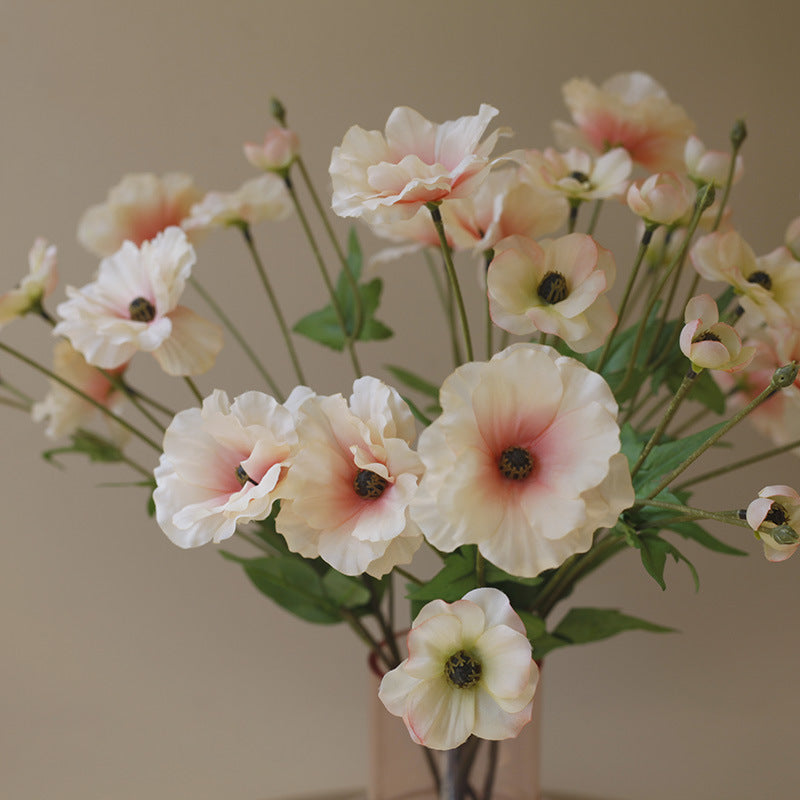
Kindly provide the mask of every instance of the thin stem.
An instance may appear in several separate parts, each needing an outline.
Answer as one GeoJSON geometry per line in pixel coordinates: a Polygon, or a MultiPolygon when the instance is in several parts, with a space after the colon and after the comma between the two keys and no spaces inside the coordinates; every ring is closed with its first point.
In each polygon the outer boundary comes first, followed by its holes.
{"type": "Polygon", "coordinates": [[[789,443],[740,460],[702,474],[684,482],[676,487],[674,491],[679,491],[688,487],[708,480],[715,477],[731,472],[760,461],[787,452],[796,448],[800,447],[800,438],[789,443]]]}
{"type": "Polygon", "coordinates": [[[171,418],[175,416],[176,412],[153,398],[145,394],[139,390],[133,387],[129,383],[124,383],[124,391],[129,397],[132,395],[139,399],[144,403],[150,406],[161,413],[171,418]]]}
{"type": "MultiPolygon", "coordinates": [[[[712,230],[713,233],[719,228],[731,192],[736,163],[736,159],[744,141],[744,137],[733,138],[732,152],[726,182],[723,190],[723,194],[720,205],[712,230]]],[[[742,120],[742,131],[744,129],[742,120]]]]}
{"type": "Polygon", "coordinates": [[[93,398],[60,376],[29,358],[22,353],[0,341],[0,350],[4,351],[14,357],[68,389],[98,409],[105,415],[158,452],[162,451],[161,447],[148,436],[93,398]]]}
{"type": "Polygon", "coordinates": [[[579,208],[582,201],[577,199],[572,198],[570,201],[570,208],[567,228],[569,233],[573,233],[576,226],[579,208]]]}
{"type": "Polygon", "coordinates": [[[467,361],[473,361],[474,358],[471,339],[466,311],[457,276],[453,263],[451,250],[447,242],[440,210],[437,205],[430,203],[426,205],[430,212],[436,229],[450,284],[452,289],[460,319],[465,344],[467,361]]]}
{"type": "Polygon", "coordinates": [[[602,198],[595,201],[595,202],[587,231],[587,235],[591,236],[594,232],[598,222],[599,217],[604,201],[602,198]]]}
{"type": "Polygon", "coordinates": [[[647,500],[636,502],[632,508],[651,507],[675,512],[680,517],[688,520],[695,519],[708,519],[741,527],[750,528],[747,522],[739,518],[738,511],[722,512],[717,512],[647,499],[647,500]]]}
{"type": "Polygon", "coordinates": [[[30,412],[31,408],[30,404],[26,404],[20,401],[13,400],[6,398],[0,398],[0,405],[12,408],[26,412],[30,412]]]}
{"type": "Polygon", "coordinates": [[[108,381],[113,386],[119,391],[126,396],[133,406],[155,427],[163,434],[166,428],[156,417],[145,408],[141,400],[139,393],[132,389],[125,381],[122,375],[112,373],[105,369],[96,366],[96,368],[108,381]]]}
{"type": "Polygon", "coordinates": [[[394,666],[384,652],[380,644],[358,618],[347,608],[342,607],[338,609],[345,622],[347,622],[353,631],[384,664],[388,669],[392,669],[394,666]]]}
{"type": "Polygon", "coordinates": [[[476,547],[475,560],[476,581],[479,587],[485,586],[485,560],[479,550],[476,547]]]}
{"type": "MultiPolygon", "coordinates": [[[[657,399],[653,406],[639,422],[638,424],[640,428],[645,428],[650,420],[672,399],[669,394],[657,399]]],[[[626,412],[625,421],[641,410],[651,397],[644,397],[640,404],[633,406],[626,412]]]]}
{"type": "Polygon", "coordinates": [[[203,401],[203,396],[196,384],[189,375],[184,376],[184,380],[198,402],[202,405],[203,401]]]}
{"type": "Polygon", "coordinates": [[[241,231],[271,305],[276,317],[299,383],[305,385],[306,381],[296,352],[292,341],[290,332],[273,289],[269,280],[265,269],[255,245],[250,228],[246,222],[238,226],[241,231]]]}
{"type": "Polygon", "coordinates": [[[274,554],[274,550],[268,546],[265,542],[257,537],[237,528],[235,532],[238,537],[246,541],[257,549],[270,555],[274,554]]]}
{"type": "MultiPolygon", "coordinates": [[[[347,347],[356,377],[363,375],[354,347],[354,332],[348,331],[345,316],[321,253],[291,180],[286,176],[284,180],[307,240],[311,249],[327,290],[347,347]]],[[[345,272],[352,278],[351,272],[347,268],[345,272]]],[[[358,294],[357,286],[354,294],[358,294]]]]}
{"type": "Polygon", "coordinates": [[[687,395],[699,373],[690,369],[684,377],[678,389],[672,399],[665,413],[638,458],[631,470],[631,477],[635,476],[652,450],[659,442],[669,423],[673,418],[683,400],[687,395]]]}
{"type": "Polygon", "coordinates": [[[235,339],[251,362],[270,388],[278,402],[283,403],[285,399],[278,386],[247,342],[244,337],[231,320],[213,298],[193,276],[189,282],[235,339]]]}
{"type": "Polygon", "coordinates": [[[408,571],[398,566],[395,566],[393,571],[397,573],[406,579],[418,585],[423,585],[425,582],[408,571]]]}
{"type": "Polygon", "coordinates": [[[396,641],[395,634],[381,610],[379,601],[373,581],[366,576],[362,576],[362,582],[368,590],[370,595],[370,606],[384,637],[385,643],[389,650],[394,663],[389,664],[390,668],[396,667],[402,660],[396,641]]]}
{"type": "Polygon", "coordinates": [[[686,431],[690,429],[705,416],[712,412],[708,407],[704,407],[699,410],[682,424],[674,430],[674,436],[678,437],[686,431]]]}
{"type": "Polygon", "coordinates": [[[488,765],[483,787],[482,800],[492,800],[492,795],[498,760],[499,746],[499,741],[490,741],[489,746],[488,765]]]}

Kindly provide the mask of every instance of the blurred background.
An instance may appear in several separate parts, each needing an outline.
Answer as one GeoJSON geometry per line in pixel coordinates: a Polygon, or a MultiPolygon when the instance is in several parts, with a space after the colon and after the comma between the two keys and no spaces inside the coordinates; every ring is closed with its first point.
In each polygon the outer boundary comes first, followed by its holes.
{"type": "MultiPolygon", "coordinates": [[[[304,158],[325,195],[330,152],[352,124],[380,130],[393,106],[410,105],[437,122],[476,112],[481,101],[500,108],[499,123],[515,129],[514,147],[551,146],[551,120],[567,118],[559,87],[573,75],[600,82],[618,71],[648,71],[688,111],[706,145],[723,150],[733,120],[746,117],[745,176],[733,194],[734,222],[759,255],[781,244],[786,223],[800,213],[797,9],[787,2],[476,2],[430,2],[140,0],[132,2],[5,0],[0,5],[0,190],[4,289],[19,281],[35,236],[58,244],[61,284],[84,285],[98,265],[75,241],[76,222],[127,172],[185,170],[205,189],[233,189],[255,173],[240,153],[243,141],[259,141],[270,124],[269,98],[280,96],[302,141],[304,158]]],[[[345,628],[311,627],[272,605],[212,546],[184,553],[171,544],[147,515],[144,489],[100,486],[132,479],[131,472],[63,455],[60,471],[39,456],[54,443],[21,414],[0,408],[4,452],[0,581],[0,796],[17,800],[111,798],[260,800],[360,787],[366,774],[366,668],[363,647],[345,628]]],[[[800,641],[796,619],[800,561],[770,565],[746,533],[732,528],[713,532],[751,551],[748,559],[719,556],[685,545],[701,575],[699,594],[684,566],[668,565],[665,594],[628,553],[584,583],[574,603],[616,608],[680,630],[668,636],[630,633],[600,644],[555,652],[544,667],[544,786],[622,800],[741,800],[794,797],[800,641]]],[[[397,333],[393,341],[359,348],[367,370],[384,377],[383,364],[402,363],[438,381],[448,372],[448,344],[438,322],[426,269],[419,258],[384,266],[385,302],[381,317],[397,333]]],[[[239,235],[219,230],[200,243],[195,273],[237,321],[283,383],[291,384],[291,369],[239,235]]],[[[327,303],[296,219],[260,225],[254,233],[290,320],[327,303]]],[[[709,508],[744,507],[766,483],[800,484],[798,459],[787,456],[701,487],[695,504],[709,508]]],[[[349,393],[352,373],[345,357],[298,339],[298,348],[317,391],[349,393]]],[[[256,386],[247,365],[231,345],[211,374],[197,379],[204,394],[221,387],[232,396],[256,386]]],[[[52,342],[42,322],[28,317],[3,330],[3,339],[50,364],[52,342]]],[[[139,360],[132,377],[178,408],[194,402],[182,381],[167,385],[150,359],[139,360]]],[[[0,372],[38,398],[48,390],[45,380],[3,357],[0,372]]],[[[622,272],[636,250],[630,234],[602,227],[598,239],[613,246],[622,272]]],[[[753,452],[766,446],[746,425],[733,438],[753,452]]],[[[361,228],[365,250],[372,254],[384,245],[361,228]]],[[[200,298],[187,293],[187,303],[205,314],[200,298]]]]}

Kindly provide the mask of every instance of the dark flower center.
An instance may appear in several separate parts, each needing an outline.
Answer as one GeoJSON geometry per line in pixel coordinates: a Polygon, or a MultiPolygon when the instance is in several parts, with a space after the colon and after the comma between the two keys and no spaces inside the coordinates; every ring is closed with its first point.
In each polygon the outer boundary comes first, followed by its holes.
{"type": "Polygon", "coordinates": [[[502,452],[498,462],[498,467],[501,473],[506,479],[519,481],[526,478],[531,472],[534,465],[534,461],[529,451],[520,447],[511,447],[502,452]]]}
{"type": "Polygon", "coordinates": [[[785,509],[780,504],[773,502],[771,507],[764,520],[779,526],[788,523],[788,516],[785,509]]]}
{"type": "Polygon", "coordinates": [[[554,304],[563,301],[568,296],[569,291],[566,279],[560,272],[554,271],[549,271],[544,276],[538,287],[537,292],[538,296],[545,302],[549,304],[554,304]]]}
{"type": "Polygon", "coordinates": [[[388,481],[384,478],[376,473],[365,469],[360,469],[353,481],[353,486],[356,494],[365,499],[375,499],[380,497],[388,485],[388,481]]]}
{"type": "Polygon", "coordinates": [[[692,339],[693,343],[705,341],[710,341],[721,342],[720,337],[709,331],[705,331],[692,339]]]}
{"type": "Polygon", "coordinates": [[[130,319],[134,321],[145,322],[149,322],[153,320],[155,316],[155,307],[145,297],[137,297],[130,303],[129,308],[130,319]]]}
{"type": "Polygon", "coordinates": [[[254,486],[259,484],[249,476],[241,464],[239,464],[235,470],[235,474],[238,481],[241,487],[244,487],[246,483],[251,482],[254,486]]]}
{"type": "Polygon", "coordinates": [[[772,287],[772,280],[769,274],[763,271],[757,270],[747,277],[747,282],[757,284],[770,291],[772,287]]]}
{"type": "Polygon", "coordinates": [[[449,682],[453,685],[459,688],[470,688],[476,685],[480,681],[482,669],[482,665],[464,650],[460,650],[449,657],[444,667],[445,675],[449,682]]]}
{"type": "Polygon", "coordinates": [[[569,177],[581,183],[589,183],[589,178],[585,173],[576,170],[570,173],[569,177]]]}

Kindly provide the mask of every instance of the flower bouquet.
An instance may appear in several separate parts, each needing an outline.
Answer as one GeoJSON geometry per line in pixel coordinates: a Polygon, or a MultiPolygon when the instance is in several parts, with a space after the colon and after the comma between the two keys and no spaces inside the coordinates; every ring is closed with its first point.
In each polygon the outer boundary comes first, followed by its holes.
{"type": "Polygon", "coordinates": [[[627,630],[670,630],[618,610],[559,606],[581,580],[620,552],[636,550],[644,568],[663,589],[666,558],[684,562],[697,578],[681,539],[723,554],[740,554],[753,537],[773,563],[788,559],[800,543],[800,496],[793,485],[763,486],[746,508],[707,510],[692,500],[695,484],[783,452],[800,453],[800,219],[789,224],[783,245],[757,257],[731,222],[730,191],[741,176],[745,123],[734,124],[727,152],[706,150],[684,110],[647,74],[618,74],[600,87],[575,79],[563,88],[572,123],[555,123],[556,148],[498,150],[509,129],[488,129],[498,110],[483,104],[477,114],[436,125],[408,107],[394,108],[383,132],[351,127],[331,156],[332,210],[394,243],[365,264],[356,227],[343,246],[301,156],[299,140],[277,100],[271,108],[277,124],[260,144],[245,144],[245,156],[262,173],[233,192],[200,192],[187,175],[129,175],[79,221],[78,240],[102,260],[93,279],[81,288],[70,287],[53,315],[44,305],[56,286],[56,248],[37,239],[21,284],[0,297],[0,323],[29,314],[42,318],[56,338],[52,370],[0,340],[0,350],[50,378],[50,392],[40,401],[3,379],[2,402],[47,423],[46,435],[67,441],[56,450],[127,465],[150,497],[149,511],[170,540],[183,549],[236,538],[250,551],[221,550],[263,594],[307,622],[348,625],[367,647],[381,702],[417,747],[416,786],[442,798],[539,797],[533,778],[511,790],[501,771],[510,765],[497,743],[517,737],[531,721],[541,662],[555,648],[597,641],[627,630]],[[380,319],[381,270],[398,257],[425,263],[442,308],[430,331],[452,354],[452,372],[441,381],[408,364],[385,367],[387,381],[363,371],[358,347],[394,335],[380,319]],[[273,374],[268,351],[243,337],[232,314],[192,275],[203,233],[220,227],[239,232],[295,371],[291,380],[273,374]],[[295,215],[330,302],[289,324],[253,235],[255,225],[295,215]],[[345,354],[354,381],[344,394],[317,394],[294,345],[298,335],[345,354]],[[706,473],[685,472],[747,416],[772,444],[706,473]],[[222,350],[224,330],[252,364],[252,389],[231,399],[223,389],[197,386],[222,350]],[[150,352],[166,375],[184,380],[196,401],[186,410],[173,409],[135,384],[133,364],[150,352]],[[639,244],[633,263],[620,271],[621,292],[611,293],[621,267],[603,243],[601,209],[615,205],[636,225],[639,244]],[[464,280],[479,282],[484,308],[468,308],[461,291],[464,280]],[[705,519],[730,525],[732,541],[718,539],[701,526],[705,519]],[[206,316],[183,304],[187,284],[207,307],[206,316]],[[408,617],[395,609],[400,591],[409,602],[408,617]]]}

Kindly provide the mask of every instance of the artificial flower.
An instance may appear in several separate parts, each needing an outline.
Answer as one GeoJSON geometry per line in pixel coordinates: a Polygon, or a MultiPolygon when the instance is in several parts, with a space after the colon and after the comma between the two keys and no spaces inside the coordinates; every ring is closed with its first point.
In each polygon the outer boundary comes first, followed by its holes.
{"type": "Polygon", "coordinates": [[[245,143],[243,147],[246,159],[254,166],[265,171],[282,173],[291,165],[297,156],[300,148],[299,138],[295,132],[287,128],[281,127],[274,127],[266,132],[263,144],[245,143]]]}
{"type": "Polygon", "coordinates": [[[415,425],[409,408],[394,389],[373,377],[363,377],[355,381],[349,403],[341,395],[309,397],[300,407],[297,425],[297,445],[292,453],[290,470],[280,489],[281,506],[275,527],[285,538],[290,549],[308,558],[320,557],[340,572],[349,575],[367,574],[378,578],[399,564],[408,563],[422,541],[422,537],[408,510],[423,470],[421,461],[411,447],[416,435],[415,425]]]}
{"type": "Polygon", "coordinates": [[[440,392],[441,415],[420,435],[418,451],[426,470],[411,512],[430,544],[449,552],[464,544],[477,544],[482,556],[513,575],[531,577],[559,565],[571,555],[588,550],[595,529],[614,524],[620,512],[634,503],[634,496],[625,456],[621,455],[616,401],[604,379],[578,362],[546,346],[520,343],[505,349],[488,362],[470,362],[459,367],[443,382],[440,392]]]}
{"type": "Polygon", "coordinates": [[[599,88],[586,79],[571,79],[563,87],[564,100],[572,115],[574,126],[563,123],[555,123],[555,133],[560,146],[567,148],[571,146],[589,147],[599,154],[617,147],[625,147],[633,161],[651,171],[676,171],[683,168],[683,150],[687,139],[695,127],[682,108],[670,100],[665,90],[650,76],[641,72],[620,73],[607,80],[599,88]]]}
{"type": "Polygon", "coordinates": [[[284,182],[277,174],[267,173],[247,181],[235,192],[210,192],[198,203],[192,206],[190,213],[182,223],[183,230],[192,231],[241,224],[252,225],[265,220],[282,220],[292,212],[292,202],[284,182]]]}
{"type": "Polygon", "coordinates": [[[122,245],[124,241],[129,241],[138,246],[151,239],[170,226],[179,226],[191,208],[202,196],[191,177],[182,173],[169,173],[161,177],[148,173],[127,175],[109,191],[106,202],[89,208],[81,218],[78,228],[78,238],[81,244],[91,252],[101,257],[113,255],[122,245]]]}
{"type": "Polygon", "coordinates": [[[383,133],[354,126],[346,133],[341,145],[334,148],[329,170],[333,185],[332,209],[342,217],[363,217],[368,223],[374,220],[410,218],[425,204],[450,199],[467,197],[473,193],[488,174],[490,166],[489,156],[504,128],[496,130],[481,143],[480,138],[498,110],[483,103],[477,115],[437,124],[429,121],[409,107],[396,107],[390,115],[383,133]]]}
{"type": "Polygon", "coordinates": [[[140,350],[151,352],[165,372],[171,375],[196,375],[209,370],[222,346],[221,328],[178,303],[196,258],[194,250],[181,229],[172,227],[138,247],[127,240],[116,254],[101,261],[96,280],[79,290],[69,285],[66,289],[68,300],[58,306],[57,312],[62,319],[54,329],[54,334],[66,336],[89,363],[107,369],[116,368],[127,362],[140,350]]]}
{"type": "Polygon", "coordinates": [[[0,327],[15,319],[41,307],[42,300],[54,290],[58,280],[56,247],[47,243],[44,238],[37,238],[29,252],[28,261],[28,272],[22,279],[18,286],[0,295],[0,327]]]}
{"type": "Polygon", "coordinates": [[[523,625],[504,594],[496,588],[477,588],[454,603],[434,600],[423,607],[414,621],[407,640],[408,658],[384,676],[379,689],[379,697],[390,713],[402,717],[412,739],[417,743],[433,749],[452,749],[465,742],[471,734],[490,741],[515,737],[531,718],[533,699],[539,675],[523,625]]]}
{"type": "Polygon", "coordinates": [[[695,193],[687,182],[673,173],[657,173],[634,183],[629,187],[626,198],[629,208],[649,224],[670,225],[684,217],[692,208],[695,198],[695,193]]]}
{"type": "MultiPolygon", "coordinates": [[[[725,152],[708,150],[699,138],[693,135],[687,139],[684,151],[684,160],[688,176],[699,186],[711,183],[717,187],[723,187],[727,185],[731,161],[731,155],[725,152]]],[[[734,165],[732,180],[732,185],[738,182],[743,173],[743,163],[741,155],[737,155],[734,165]]]]}
{"type": "Polygon", "coordinates": [[[791,487],[784,485],[771,485],[760,490],[757,498],[750,503],[746,511],[746,520],[762,543],[766,559],[772,562],[779,562],[788,559],[800,545],[800,495],[791,487]]]}
{"type": "MultiPolygon", "coordinates": [[[[89,365],[81,354],[64,338],[55,343],[53,355],[53,371],[57,375],[104,407],[118,414],[124,402],[124,397],[108,376],[96,367],[89,365]]],[[[69,436],[88,423],[99,413],[97,407],[58,381],[50,380],[50,391],[43,400],[34,404],[31,411],[33,420],[37,422],[47,420],[46,435],[51,438],[69,436]]],[[[126,434],[119,425],[111,423],[112,437],[117,441],[124,441],[126,434]]],[[[111,372],[117,375],[123,373],[126,364],[111,372]]]]}
{"type": "Polygon", "coordinates": [[[178,413],[165,431],[162,456],[154,472],[156,487],[153,494],[158,524],[172,542],[183,548],[196,547],[212,541],[217,542],[232,536],[239,524],[266,518],[270,513],[279,484],[286,474],[291,447],[296,441],[293,409],[279,404],[274,398],[257,391],[250,391],[240,395],[231,403],[225,391],[215,390],[203,402],[201,408],[191,408],[178,413]]]}
{"type": "Polygon", "coordinates": [[[756,348],[752,346],[743,347],[739,336],[732,326],[719,322],[719,315],[716,301],[706,294],[691,298],[688,302],[685,311],[685,324],[680,335],[679,342],[681,350],[695,367],[732,372],[740,371],[752,361],[756,348]]]}
{"type": "Polygon", "coordinates": [[[797,217],[791,221],[787,227],[784,238],[784,243],[796,260],[800,260],[800,217],[797,217]]]}
{"type": "Polygon", "coordinates": [[[487,274],[487,285],[491,317],[495,324],[511,333],[525,335],[538,331],[559,336],[576,352],[588,352],[600,346],[616,322],[616,315],[605,294],[614,282],[616,269],[612,254],[586,235],[574,233],[552,240],[545,240],[539,243],[525,237],[509,237],[498,244],[487,274]]]}

